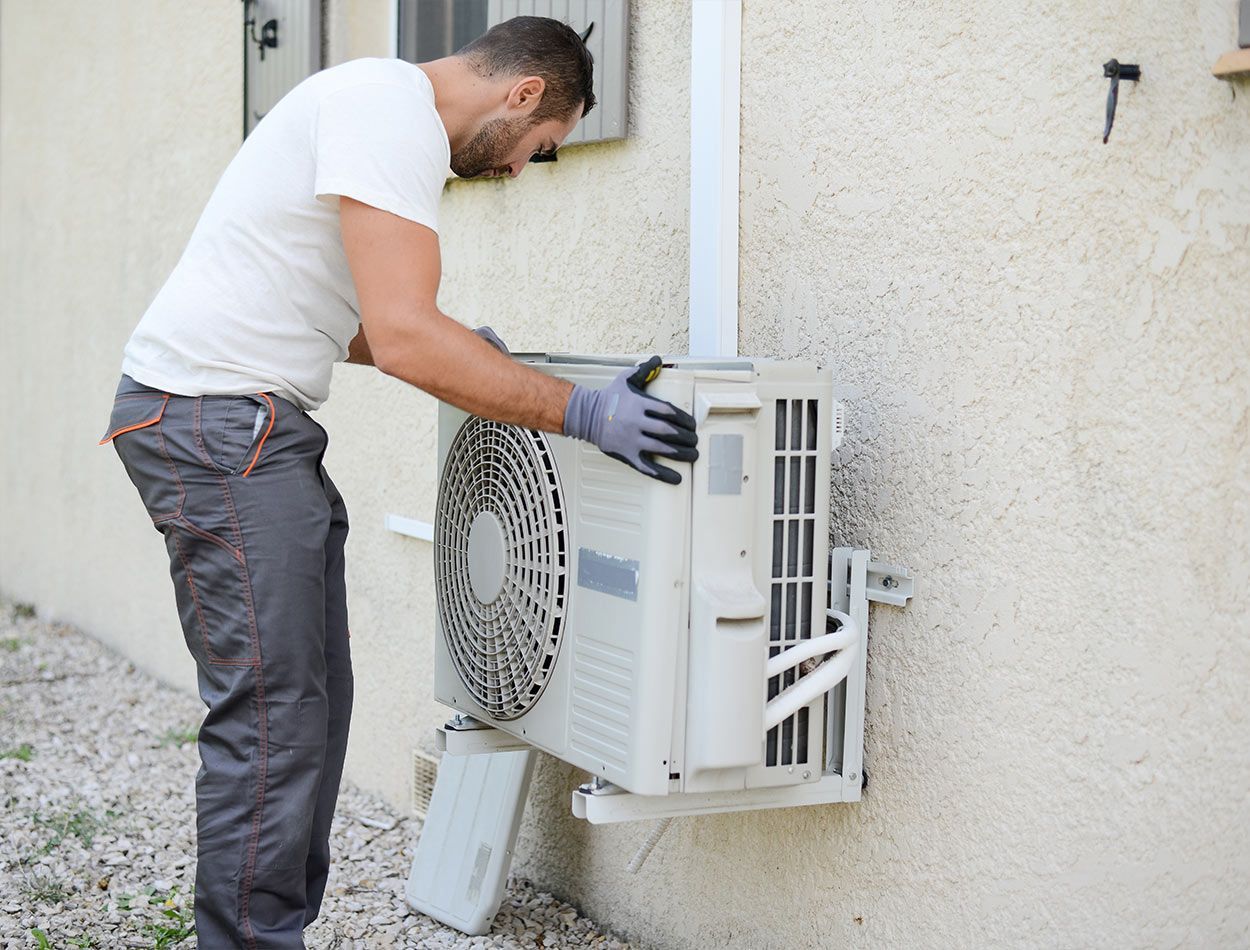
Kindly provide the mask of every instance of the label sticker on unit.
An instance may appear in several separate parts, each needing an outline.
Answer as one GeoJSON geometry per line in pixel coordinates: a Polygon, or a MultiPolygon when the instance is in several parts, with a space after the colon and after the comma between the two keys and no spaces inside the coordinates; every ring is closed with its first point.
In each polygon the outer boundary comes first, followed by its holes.
{"type": "Polygon", "coordinates": [[[719,434],[710,436],[709,445],[709,495],[742,495],[743,460],[743,436],[739,434],[719,434]]]}
{"type": "Polygon", "coordinates": [[[628,560],[581,546],[579,550],[578,571],[578,586],[631,601],[637,601],[639,566],[638,560],[628,560]]]}

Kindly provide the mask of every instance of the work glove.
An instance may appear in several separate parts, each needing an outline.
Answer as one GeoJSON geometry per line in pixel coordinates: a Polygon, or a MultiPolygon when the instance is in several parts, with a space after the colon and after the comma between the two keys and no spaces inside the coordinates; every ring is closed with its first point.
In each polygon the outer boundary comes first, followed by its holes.
{"type": "Polygon", "coordinates": [[[606,388],[597,391],[576,384],[566,407],[563,426],[564,435],[593,443],[609,456],[627,464],[643,474],[670,484],[679,484],[682,476],[676,471],[655,461],[659,457],[692,463],[698,456],[695,418],[670,403],[647,395],[643,390],[660,372],[661,357],[654,356],[648,360],[619,374],[606,388]]]}
{"type": "Polygon", "coordinates": [[[511,355],[509,349],[499,336],[489,326],[482,326],[471,331],[493,345],[505,355],[511,355]]]}

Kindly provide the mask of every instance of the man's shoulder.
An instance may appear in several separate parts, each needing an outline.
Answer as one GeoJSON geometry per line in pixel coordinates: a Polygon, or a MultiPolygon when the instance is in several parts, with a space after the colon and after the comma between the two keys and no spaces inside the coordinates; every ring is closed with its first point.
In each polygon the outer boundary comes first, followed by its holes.
{"type": "Polygon", "coordinates": [[[328,68],[310,77],[310,82],[314,82],[323,96],[342,89],[375,84],[398,86],[422,91],[429,87],[429,81],[419,67],[404,60],[389,58],[362,58],[348,61],[328,68]]]}

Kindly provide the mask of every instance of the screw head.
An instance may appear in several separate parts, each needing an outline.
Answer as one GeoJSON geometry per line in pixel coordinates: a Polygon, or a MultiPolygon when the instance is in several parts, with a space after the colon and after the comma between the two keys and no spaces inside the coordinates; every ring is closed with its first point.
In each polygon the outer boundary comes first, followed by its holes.
{"type": "Polygon", "coordinates": [[[853,782],[857,781],[859,777],[857,772],[850,772],[847,777],[849,781],[853,782]]]}
{"type": "Polygon", "coordinates": [[[804,771],[803,775],[803,779],[805,780],[809,779],[811,775],[810,771],[804,771]]]}
{"type": "Polygon", "coordinates": [[[742,550],[741,552],[740,550],[740,557],[744,558],[748,555],[746,550],[742,550]]]}
{"type": "Polygon", "coordinates": [[[881,582],[881,586],[885,589],[889,589],[895,586],[895,580],[890,576],[885,576],[881,582]]]}

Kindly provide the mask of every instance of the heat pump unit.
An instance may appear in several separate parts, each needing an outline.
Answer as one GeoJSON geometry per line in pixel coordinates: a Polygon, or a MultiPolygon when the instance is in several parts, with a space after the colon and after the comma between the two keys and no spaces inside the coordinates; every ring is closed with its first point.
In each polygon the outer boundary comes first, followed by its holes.
{"type": "MultiPolygon", "coordinates": [[[[819,781],[836,736],[837,720],[825,709],[833,690],[859,661],[856,621],[828,605],[830,456],[837,426],[830,371],[808,362],[747,359],[708,361],[674,358],[646,391],[691,412],[698,422],[700,456],[676,487],[645,477],[587,444],[477,418],[444,404],[439,413],[439,495],[433,535],[438,621],[434,683],[437,698],[457,711],[589,772],[604,784],[645,796],[774,788],[819,781]]],[[[635,358],[535,355],[520,357],[545,374],[601,389],[635,358]]]]}

